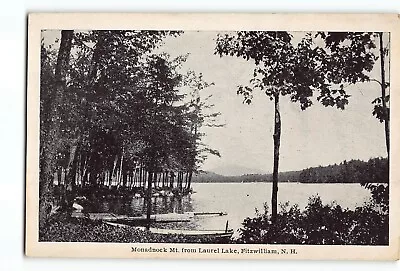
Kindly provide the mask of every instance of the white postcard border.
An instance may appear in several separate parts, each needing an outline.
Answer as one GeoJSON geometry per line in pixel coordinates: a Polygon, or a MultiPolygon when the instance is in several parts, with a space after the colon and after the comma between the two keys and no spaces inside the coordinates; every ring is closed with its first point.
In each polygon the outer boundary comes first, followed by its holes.
{"type": "Polygon", "coordinates": [[[27,100],[26,209],[26,255],[38,257],[72,257],[131,258],[240,259],[277,259],[284,260],[295,259],[390,260],[399,259],[400,203],[399,191],[400,131],[400,119],[396,117],[400,110],[400,97],[399,93],[400,81],[400,27],[398,14],[239,14],[195,13],[191,14],[121,13],[31,13],[28,19],[27,100]],[[78,243],[58,243],[38,242],[39,174],[38,170],[39,150],[39,91],[40,47],[41,33],[42,29],[72,29],[76,30],[99,29],[189,30],[217,31],[230,30],[274,30],[297,31],[378,31],[391,32],[391,65],[390,69],[391,91],[391,128],[390,183],[389,246],[358,246],[292,245],[252,245],[182,244],[154,244],[78,243]],[[246,249],[244,248],[256,249],[261,248],[270,250],[293,249],[297,253],[275,254],[221,253],[225,249],[246,249]],[[134,252],[135,248],[151,248],[159,248],[168,252],[134,252]],[[200,253],[199,249],[218,248],[219,253],[200,253]],[[196,249],[196,253],[182,252],[182,248],[189,249],[196,249]],[[170,248],[177,248],[178,252],[170,252],[170,248]]]}

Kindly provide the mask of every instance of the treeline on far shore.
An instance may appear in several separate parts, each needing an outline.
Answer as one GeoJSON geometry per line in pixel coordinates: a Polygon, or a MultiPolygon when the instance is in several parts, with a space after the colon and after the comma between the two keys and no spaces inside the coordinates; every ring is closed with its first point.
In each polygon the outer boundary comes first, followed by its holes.
{"type": "MultiPolygon", "coordinates": [[[[344,161],[339,164],[324,166],[312,167],[297,171],[279,172],[279,182],[321,183],[389,183],[389,163],[387,158],[378,157],[376,158],[372,158],[367,161],[356,160],[344,161]]],[[[234,183],[241,182],[245,183],[250,182],[272,182],[272,174],[249,174],[238,176],[225,176],[210,172],[202,172],[193,177],[193,182],[199,183],[234,183]]]]}

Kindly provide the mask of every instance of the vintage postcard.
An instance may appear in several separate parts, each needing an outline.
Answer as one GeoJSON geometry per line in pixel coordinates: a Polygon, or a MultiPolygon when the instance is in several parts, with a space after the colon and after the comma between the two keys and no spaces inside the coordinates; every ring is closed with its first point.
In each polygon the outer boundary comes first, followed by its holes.
{"type": "Polygon", "coordinates": [[[399,256],[399,189],[400,121],[395,116],[399,113],[400,31],[399,16],[394,14],[136,14],[59,13],[55,14],[30,14],[28,19],[27,94],[26,243],[26,255],[37,257],[175,258],[196,259],[324,259],[397,260],[399,256]]]}

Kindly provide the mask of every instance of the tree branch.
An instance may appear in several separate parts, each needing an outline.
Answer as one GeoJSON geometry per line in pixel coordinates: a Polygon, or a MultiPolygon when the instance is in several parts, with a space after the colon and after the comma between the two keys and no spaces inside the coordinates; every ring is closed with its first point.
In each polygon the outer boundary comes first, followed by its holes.
{"type": "Polygon", "coordinates": [[[382,83],[376,79],[372,79],[374,78],[368,80],[371,82],[375,82],[379,84],[381,87],[382,85],[382,83]]]}

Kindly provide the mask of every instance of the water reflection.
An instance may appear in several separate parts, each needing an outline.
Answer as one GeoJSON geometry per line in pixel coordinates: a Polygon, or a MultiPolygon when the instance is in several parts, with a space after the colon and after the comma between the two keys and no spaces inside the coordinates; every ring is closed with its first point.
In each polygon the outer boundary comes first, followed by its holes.
{"type": "MultiPolygon", "coordinates": [[[[162,197],[152,198],[152,214],[195,212],[226,212],[227,216],[196,216],[190,222],[172,223],[159,223],[154,227],[161,227],[187,229],[200,229],[209,230],[224,229],[227,221],[229,221],[229,227],[236,230],[242,227],[243,220],[247,217],[254,217],[256,208],[262,212],[265,201],[269,204],[271,196],[271,183],[246,183],[242,184],[238,183],[227,184],[223,183],[203,184],[194,183],[193,188],[197,193],[182,197],[162,197]]],[[[310,196],[319,195],[325,205],[333,201],[335,201],[344,208],[348,208],[353,210],[358,206],[362,206],[364,202],[368,202],[371,196],[370,191],[357,184],[309,184],[281,183],[279,189],[278,201],[283,203],[289,201],[291,205],[298,204],[300,209],[304,210],[310,196]]],[[[146,202],[145,198],[131,198],[122,198],[90,200],[96,204],[90,204],[90,208],[84,208],[90,212],[106,212],[118,214],[123,214],[131,216],[140,216],[146,213],[146,202]]]]}

